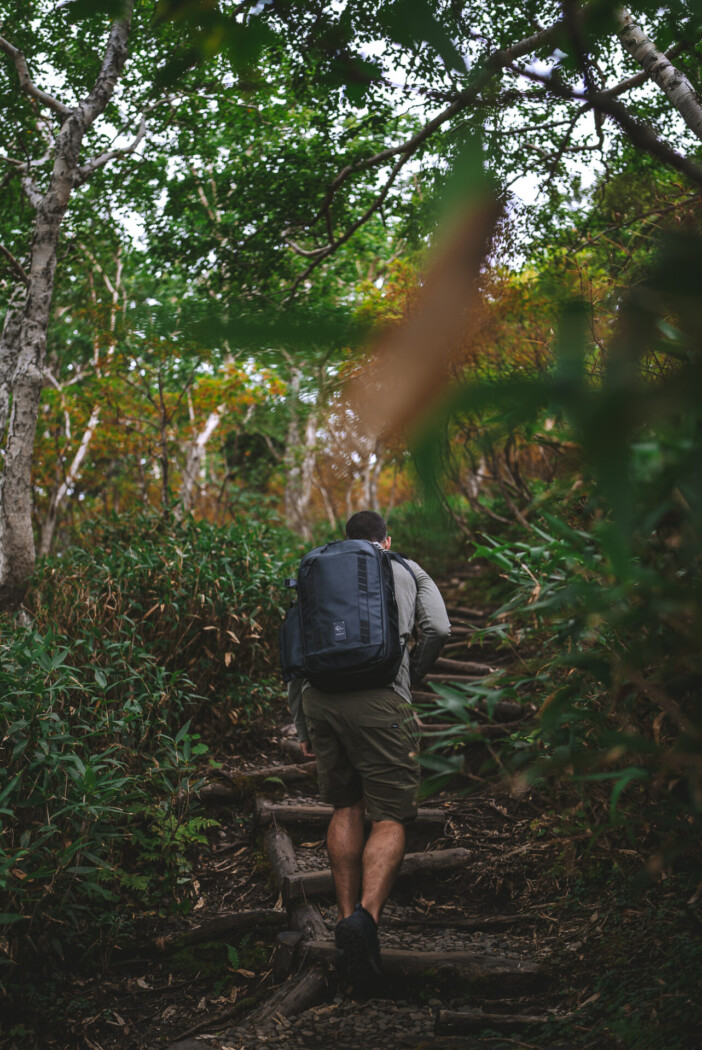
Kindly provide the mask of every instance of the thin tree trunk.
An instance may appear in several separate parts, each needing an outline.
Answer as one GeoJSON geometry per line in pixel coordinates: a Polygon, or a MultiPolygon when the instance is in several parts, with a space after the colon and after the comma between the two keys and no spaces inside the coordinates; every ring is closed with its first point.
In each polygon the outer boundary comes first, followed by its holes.
{"type": "Polygon", "coordinates": [[[48,512],[42,529],[38,552],[40,557],[47,556],[50,550],[58,518],[58,511],[65,497],[75,484],[80,474],[83,462],[99,422],[100,414],[100,408],[95,406],[87,424],[79,447],[67,472],[65,477],[54,491],[50,503],[48,512]]]}
{"type": "Polygon", "coordinates": [[[16,287],[12,295],[4,319],[2,334],[0,336],[0,441],[4,437],[10,413],[12,386],[12,381],[16,367],[19,350],[19,340],[22,316],[26,291],[24,287],[16,287]]]}
{"type": "Polygon", "coordinates": [[[210,439],[220,422],[224,411],[224,405],[219,405],[209,416],[202,430],[194,436],[189,445],[182,480],[179,507],[177,511],[177,517],[181,518],[192,510],[195,492],[199,478],[206,447],[210,439]]]}
{"type": "MultiPolygon", "coordinates": [[[[14,611],[21,604],[34,566],[35,550],[31,516],[31,469],[46,350],[46,343],[56,267],[59,231],[73,190],[78,180],[80,153],[85,133],[108,104],[125,63],[133,0],[126,0],[124,18],[112,26],[100,71],[90,94],[71,110],[43,94],[41,101],[61,114],[63,121],[56,141],[55,158],[48,189],[44,195],[27,179],[27,191],[37,208],[27,285],[27,294],[16,340],[16,364],[11,380],[11,405],[3,472],[0,481],[0,609],[14,611]]],[[[2,50],[13,58],[23,87],[29,82],[23,78],[26,67],[23,54],[3,39],[2,50]]]]}
{"type": "MultiPolygon", "coordinates": [[[[101,409],[99,404],[95,404],[93,408],[74,458],[66,475],[55,488],[51,498],[47,515],[42,528],[38,552],[39,557],[48,556],[53,540],[61,506],[66,497],[79,479],[86,456],[100,420],[101,409]]],[[[123,267],[121,244],[116,251],[115,278],[113,282],[94,256],[88,250],[84,249],[94,266],[101,274],[111,297],[110,310],[109,333],[106,356],[108,363],[113,359],[116,340],[115,336],[123,267]]],[[[104,374],[100,365],[100,340],[96,331],[93,349],[93,363],[97,377],[102,379],[104,374]]],[[[97,308],[97,297],[91,280],[92,300],[97,308]]]]}
{"type": "Polygon", "coordinates": [[[335,529],[337,525],[337,517],[336,510],[331,489],[326,483],[320,469],[318,460],[316,458],[315,463],[317,477],[318,487],[331,528],[335,529]]]}
{"type": "Polygon", "coordinates": [[[309,518],[313,478],[315,465],[317,418],[313,411],[307,418],[302,439],[299,414],[300,373],[296,368],[293,372],[290,388],[290,422],[288,428],[284,460],[285,472],[285,506],[286,520],[291,529],[298,532],[306,541],[311,540],[312,536],[309,518]]]}

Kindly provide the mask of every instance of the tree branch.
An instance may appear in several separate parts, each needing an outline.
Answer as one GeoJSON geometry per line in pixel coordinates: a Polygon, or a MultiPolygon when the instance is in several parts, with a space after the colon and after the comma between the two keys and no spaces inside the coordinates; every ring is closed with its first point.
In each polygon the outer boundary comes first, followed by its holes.
{"type": "Polygon", "coordinates": [[[343,244],[380,209],[400,170],[426,140],[451,118],[476,101],[480,92],[503,68],[507,68],[517,59],[541,47],[558,36],[564,24],[560,21],[504,49],[494,51],[476,73],[472,84],[457,96],[452,103],[405,142],[378,152],[371,156],[347,165],[330,184],[322,204],[308,225],[310,229],[323,217],[326,221],[328,243],[316,249],[303,249],[287,236],[292,230],[283,231],[286,242],[296,253],[308,257],[313,256],[313,261],[296,279],[285,301],[292,297],[299,286],[319,264],[343,244]],[[331,206],[338,189],[354,174],[382,165],[398,157],[383,187],[361,217],[352,224],[340,237],[334,238],[331,219],[331,206]]]}
{"type": "Polygon", "coordinates": [[[390,189],[401,169],[410,158],[411,153],[401,156],[394,166],[385,184],[374,200],[358,220],[352,223],[342,235],[327,245],[298,277],[293,283],[290,294],[286,298],[285,302],[294,295],[297,288],[322,261],[350,239],[353,234],[373,216],[382,206],[390,189]]]}
{"type": "Polygon", "coordinates": [[[135,153],[138,147],[145,137],[146,133],[146,118],[142,115],[139,128],[132,142],[127,146],[107,151],[93,158],[86,163],[77,168],[74,177],[74,186],[81,186],[95,172],[112,161],[126,156],[135,153]]]}
{"type": "Polygon", "coordinates": [[[128,50],[127,44],[135,0],[125,0],[123,16],[112,25],[100,69],[93,87],[88,96],[80,102],[77,108],[81,113],[85,129],[89,128],[103,111],[111,98],[118,79],[126,61],[128,50]]]}
{"type": "Polygon", "coordinates": [[[64,119],[70,116],[73,111],[55,98],[37,87],[32,80],[25,57],[22,51],[0,35],[0,50],[7,54],[13,61],[19,78],[21,90],[26,94],[52,110],[58,115],[64,119]]]}
{"type": "Polygon", "coordinates": [[[401,154],[409,156],[435,131],[459,112],[474,101],[480,91],[501,69],[508,66],[517,59],[531,52],[557,36],[563,27],[560,21],[547,28],[518,42],[507,49],[497,50],[490,55],[477,75],[473,84],[457,95],[453,102],[408,140],[394,147],[390,147],[362,160],[351,163],[344,168],[329,186],[325,200],[310,224],[314,225],[327,211],[336,192],[345,181],[353,174],[382,164],[401,154]]]}
{"type": "Polygon", "coordinates": [[[702,166],[681,155],[666,143],[659,139],[651,128],[629,114],[623,105],[615,100],[611,94],[601,91],[585,93],[577,91],[550,75],[542,75],[532,70],[512,66],[513,72],[530,80],[543,84],[555,97],[589,104],[611,118],[626,134],[636,147],[656,158],[683,174],[698,186],[702,187],[702,166]]]}
{"type": "Polygon", "coordinates": [[[25,176],[21,181],[21,185],[24,192],[31,205],[36,209],[39,207],[43,199],[43,196],[39,188],[34,181],[29,176],[25,176]]]}
{"type": "Polygon", "coordinates": [[[29,286],[29,278],[27,273],[21,264],[9,250],[0,242],[0,251],[10,263],[17,276],[23,281],[25,285],[29,286]]]}

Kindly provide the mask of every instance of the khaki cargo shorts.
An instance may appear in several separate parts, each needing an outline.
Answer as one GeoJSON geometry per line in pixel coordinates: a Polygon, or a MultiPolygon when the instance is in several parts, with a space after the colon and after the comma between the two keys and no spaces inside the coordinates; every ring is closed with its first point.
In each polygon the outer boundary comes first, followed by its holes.
{"type": "Polygon", "coordinates": [[[385,688],[342,694],[327,694],[310,687],[303,692],[302,704],[316,758],[322,800],[336,807],[346,807],[365,799],[367,813],[371,820],[391,820],[406,823],[415,819],[417,811],[416,795],[420,780],[419,764],[415,754],[419,751],[420,735],[411,705],[391,689],[385,688]]]}

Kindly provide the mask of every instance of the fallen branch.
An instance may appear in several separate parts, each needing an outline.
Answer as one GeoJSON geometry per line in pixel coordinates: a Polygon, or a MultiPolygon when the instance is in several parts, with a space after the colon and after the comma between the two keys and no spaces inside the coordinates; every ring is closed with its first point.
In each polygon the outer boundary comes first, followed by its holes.
{"type": "Polygon", "coordinates": [[[326,925],[317,906],[310,904],[304,904],[293,910],[291,920],[293,929],[302,933],[305,942],[315,940],[324,939],[328,933],[326,925]]]}

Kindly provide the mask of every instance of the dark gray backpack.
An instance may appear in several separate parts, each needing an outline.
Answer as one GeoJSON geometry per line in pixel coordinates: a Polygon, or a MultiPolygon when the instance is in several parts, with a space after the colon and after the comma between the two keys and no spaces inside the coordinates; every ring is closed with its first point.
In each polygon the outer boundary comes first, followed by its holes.
{"type": "Polygon", "coordinates": [[[287,585],[297,589],[297,600],[288,611],[280,632],[280,661],[284,682],[303,677],[321,691],[341,693],[389,685],[397,675],[404,652],[400,639],[398,612],[395,594],[392,561],[398,561],[415,578],[403,557],[365,540],[342,540],[316,548],[302,558],[296,579],[286,581],[287,585]]]}

